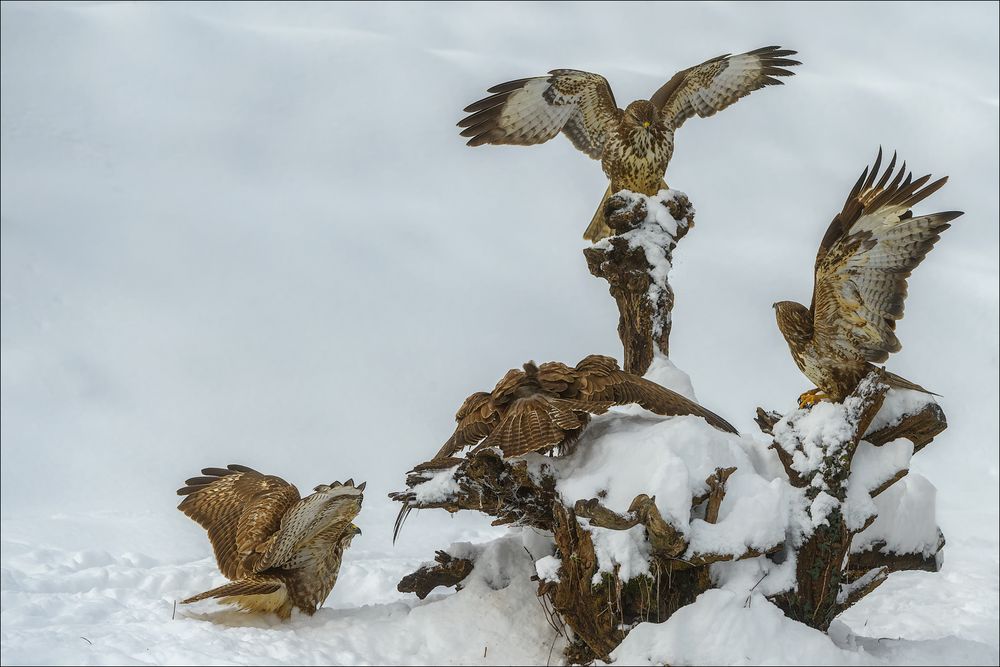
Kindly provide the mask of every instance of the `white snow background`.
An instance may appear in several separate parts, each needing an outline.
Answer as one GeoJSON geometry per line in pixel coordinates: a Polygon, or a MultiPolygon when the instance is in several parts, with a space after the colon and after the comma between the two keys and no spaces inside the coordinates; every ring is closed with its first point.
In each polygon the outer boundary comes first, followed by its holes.
{"type": "Polygon", "coordinates": [[[598,166],[560,137],[543,146],[466,148],[454,123],[493,84],[567,66],[601,73],[609,79],[620,105],[647,96],[678,70],[719,54],[778,44],[800,51],[797,75],[708,119],[690,119],[680,131],[666,181],[691,196],[698,222],[674,254],[672,361],[690,375],[700,401],[749,434],[756,405],[787,412],[808,384],[792,362],[769,305],[779,299],[810,300],[812,260],[826,226],[878,146],[898,151],[917,174],[950,175],[950,182],[917,211],[965,210],[914,276],[890,369],[941,394],[950,429],[914,458],[913,469],[937,486],[938,519],[947,538],[942,573],[899,573],[840,619],[831,639],[779,617],[765,604],[743,615],[717,590],[662,629],[637,628],[621,661],[662,660],[655,647],[668,636],[672,662],[998,663],[998,4],[401,4],[2,4],[2,396],[2,662],[19,663],[535,663],[558,660],[560,651],[534,597],[533,565],[514,536],[491,545],[463,593],[436,593],[423,603],[395,591],[397,579],[453,541],[481,542],[501,534],[484,517],[413,514],[394,548],[389,541],[396,507],[384,496],[448,437],[460,401],[526,360],[575,362],[590,352],[621,356],[614,302],[585,266],[580,237],[607,183],[598,166]],[[220,583],[204,531],[176,510],[175,488],[201,468],[235,462],[282,476],[303,489],[345,477],[369,481],[361,528],[325,610],[289,623],[172,609],[172,601],[220,583]]]}

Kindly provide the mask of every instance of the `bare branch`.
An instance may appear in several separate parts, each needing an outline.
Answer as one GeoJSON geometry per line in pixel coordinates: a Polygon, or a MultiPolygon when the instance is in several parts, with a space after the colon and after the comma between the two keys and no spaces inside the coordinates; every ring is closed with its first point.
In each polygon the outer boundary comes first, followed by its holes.
{"type": "Polygon", "coordinates": [[[781,420],[782,416],[778,413],[773,411],[766,411],[759,407],[756,410],[755,420],[762,432],[769,435],[773,435],[773,428],[776,423],[781,420]]]}
{"type": "Polygon", "coordinates": [[[938,404],[933,402],[928,404],[917,413],[906,415],[896,423],[865,435],[864,439],[873,444],[879,446],[901,437],[907,438],[914,443],[914,454],[930,442],[947,427],[947,420],[943,411],[938,404]]]}
{"type": "Polygon", "coordinates": [[[713,474],[709,476],[706,480],[710,490],[706,510],[705,521],[713,524],[717,522],[720,507],[725,495],[725,484],[729,477],[737,470],[734,466],[727,468],[717,468],[713,474]]]}
{"type": "Polygon", "coordinates": [[[777,454],[779,460],[784,468],[790,484],[797,488],[803,488],[809,485],[809,481],[803,478],[793,467],[793,456],[775,441],[770,446],[777,454]]]}
{"type": "Polygon", "coordinates": [[[886,481],[870,492],[870,496],[874,498],[882,493],[904,477],[909,473],[908,467],[900,470],[891,478],[886,481]]]}
{"type": "Polygon", "coordinates": [[[873,591],[886,581],[888,572],[885,566],[868,571],[853,584],[842,584],[836,607],[838,615],[849,608],[873,591]]]}

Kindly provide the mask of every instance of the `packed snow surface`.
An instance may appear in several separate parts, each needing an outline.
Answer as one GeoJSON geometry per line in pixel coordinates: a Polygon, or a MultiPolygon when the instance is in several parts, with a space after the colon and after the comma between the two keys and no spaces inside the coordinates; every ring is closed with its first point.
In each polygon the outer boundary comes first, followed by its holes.
{"type": "MultiPolygon", "coordinates": [[[[666,182],[690,196],[699,219],[673,256],[671,358],[698,382],[698,400],[739,427],[744,438],[707,432],[693,419],[660,420],[628,407],[595,422],[621,450],[608,464],[634,474],[618,426],[631,431],[640,450],[684,434],[708,443],[705,453],[670,443],[661,457],[678,472],[674,488],[658,469],[647,471],[659,504],[695,538],[723,547],[774,538],[775,524],[763,522],[722,536],[679,512],[682,493],[701,489],[711,462],[751,462],[732,492],[767,505],[778,521],[807,531],[779,482],[784,473],[752,421],[757,405],[787,413],[806,386],[773,322],[772,301],[809,302],[814,256],[823,231],[878,145],[897,150],[917,172],[950,176],[949,183],[916,211],[965,210],[909,281],[906,315],[896,330],[905,347],[888,368],[938,393],[950,428],[910,461],[911,473],[872,501],[882,516],[855,542],[855,548],[934,549],[934,511],[947,539],[941,573],[899,572],[838,620],[829,638],[785,619],[760,596],[788,588],[794,563],[756,559],[711,567],[718,586],[664,625],[639,625],[615,654],[620,663],[763,663],[996,664],[998,660],[998,225],[998,9],[996,3],[820,5],[698,3],[644,6],[628,31],[608,30],[621,5],[399,5],[258,3],[4,3],[2,13],[0,253],[2,257],[0,660],[5,664],[556,664],[564,647],[535,594],[538,563],[558,573],[543,535],[490,528],[487,517],[427,511],[411,515],[395,547],[390,542],[397,506],[382,493],[402,488],[405,472],[445,442],[461,398],[525,361],[622,354],[607,286],[587,272],[578,240],[607,181],[599,167],[560,136],[543,146],[466,148],[453,124],[487,86],[565,66],[605,74],[620,104],[646,97],[677,71],[707,58],[776,43],[800,50],[797,76],[679,130],[666,182]],[[174,601],[222,583],[203,530],[175,510],[174,490],[202,467],[243,463],[307,488],[347,476],[369,482],[360,528],[331,597],[314,617],[254,618],[207,603],[174,608],[174,601]],[[481,561],[461,592],[437,590],[424,601],[396,592],[396,582],[443,548],[477,554],[481,561]]],[[[691,383],[667,360],[653,364],[665,384],[693,398],[691,383]]],[[[592,461],[580,459],[581,497],[609,484],[592,461]]],[[[869,471],[866,488],[897,463],[889,459],[869,471]]],[[[618,510],[631,500],[628,489],[611,484],[618,510]]],[[[737,521],[738,508],[723,507],[723,521],[737,521]]]]}

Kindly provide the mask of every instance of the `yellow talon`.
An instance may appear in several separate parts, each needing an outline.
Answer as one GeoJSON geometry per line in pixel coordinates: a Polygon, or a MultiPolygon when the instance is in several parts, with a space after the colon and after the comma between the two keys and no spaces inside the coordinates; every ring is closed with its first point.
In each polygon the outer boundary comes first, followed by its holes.
{"type": "Polygon", "coordinates": [[[800,395],[799,400],[799,409],[809,407],[819,402],[832,400],[820,389],[816,387],[816,389],[808,391],[800,395]]]}

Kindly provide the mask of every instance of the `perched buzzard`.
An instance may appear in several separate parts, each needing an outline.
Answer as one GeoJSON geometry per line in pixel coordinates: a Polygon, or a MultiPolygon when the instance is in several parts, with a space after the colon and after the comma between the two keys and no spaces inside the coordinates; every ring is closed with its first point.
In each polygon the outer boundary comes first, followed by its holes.
{"type": "Polygon", "coordinates": [[[790,76],[794,73],[783,68],[801,64],[786,57],[797,52],[769,46],[738,55],[723,55],[677,73],[648,100],[633,101],[624,111],[618,108],[607,80],[600,75],[571,69],[551,70],[550,75],[506,82],[487,89],[493,94],[466,107],[464,111],[471,114],[458,123],[470,146],[489,144],[531,145],[546,142],[562,131],[578,149],[595,159],[600,159],[604,171],[611,183],[583,237],[594,242],[612,233],[604,223],[604,203],[613,192],[628,190],[651,196],[667,187],[663,179],[673,152],[675,130],[696,113],[699,117],[709,117],[757,89],[782,83],[777,77],[790,76]]]}
{"type": "Polygon", "coordinates": [[[736,433],[736,429],[722,418],[679,394],[643,378],[621,370],[614,358],[591,354],[573,367],[557,362],[549,362],[536,366],[533,362],[525,363],[522,370],[512,369],[498,383],[491,393],[478,392],[468,397],[456,414],[457,428],[435,457],[434,462],[447,459],[467,446],[498,447],[507,457],[567,445],[574,441],[593,414],[602,414],[614,405],[638,404],[651,411],[664,415],[698,415],[720,430],[736,433]]]}
{"type": "Polygon", "coordinates": [[[241,465],[229,465],[228,469],[208,468],[202,470],[203,476],[189,479],[177,493],[186,497],[177,507],[207,530],[220,571],[232,582],[182,601],[188,603],[210,598],[236,605],[248,611],[273,612],[283,619],[289,618],[293,606],[310,615],[324,602],[336,583],[343,553],[360,529],[351,522],[360,513],[365,483],[355,486],[353,481],[315,486],[315,493],[301,499],[296,487],[275,476],[265,475],[241,465]]]}
{"type": "MultiPolygon", "coordinates": [[[[787,300],[773,304],[778,325],[799,368],[818,388],[799,397],[803,406],[824,398],[840,402],[855,389],[863,377],[902,347],[894,332],[896,320],[902,319],[909,275],[933,247],[940,235],[963,212],[952,211],[914,217],[909,209],[942,187],[948,177],[929,183],[929,174],[914,180],[904,164],[894,177],[895,155],[879,179],[882,156],[881,148],[873,167],[865,169],[849,195],[842,211],[834,217],[821,243],[815,265],[815,280],[811,308],[787,300]]],[[[888,372],[886,376],[890,386],[925,391],[922,387],[888,372]]]]}

